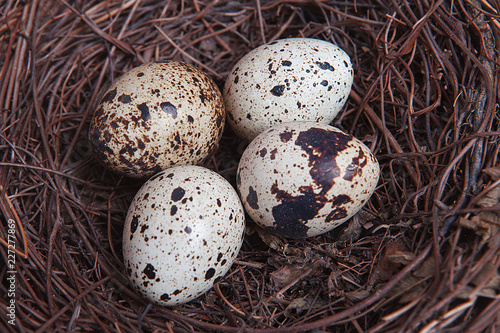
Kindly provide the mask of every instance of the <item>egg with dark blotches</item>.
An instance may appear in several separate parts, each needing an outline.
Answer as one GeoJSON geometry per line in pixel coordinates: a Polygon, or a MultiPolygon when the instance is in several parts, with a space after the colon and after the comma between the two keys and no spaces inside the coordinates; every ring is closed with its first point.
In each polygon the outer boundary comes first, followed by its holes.
{"type": "Polygon", "coordinates": [[[194,66],[184,63],[172,61],[159,61],[141,65],[130,70],[115,81],[106,92],[95,111],[90,125],[89,138],[95,156],[112,170],[127,176],[137,178],[146,178],[159,171],[176,165],[199,164],[215,149],[221,137],[225,122],[225,109],[220,91],[211,78],[194,66]]]}
{"type": "Polygon", "coordinates": [[[237,171],[237,187],[246,212],[259,225],[271,232],[286,238],[302,238],[314,236],[327,232],[345,222],[365,205],[373,193],[378,182],[380,170],[377,160],[368,147],[354,137],[332,126],[313,122],[292,122],[274,126],[258,135],[246,148],[239,163],[237,171]]]}
{"type": "Polygon", "coordinates": [[[353,84],[353,68],[348,54],[336,45],[323,40],[308,38],[288,38],[278,40],[258,47],[249,52],[236,63],[225,81],[223,92],[229,126],[242,138],[250,141],[261,132],[275,124],[293,121],[313,121],[329,125],[345,104],[353,84]]]}
{"type": "Polygon", "coordinates": [[[141,294],[153,302],[161,305],[172,306],[190,301],[200,296],[210,289],[216,281],[225,275],[238,255],[244,236],[245,216],[243,207],[236,191],[227,180],[215,172],[199,166],[186,165],[173,167],[160,172],[144,183],[134,198],[128,211],[123,232],[123,255],[126,272],[131,282],[141,294]]]}

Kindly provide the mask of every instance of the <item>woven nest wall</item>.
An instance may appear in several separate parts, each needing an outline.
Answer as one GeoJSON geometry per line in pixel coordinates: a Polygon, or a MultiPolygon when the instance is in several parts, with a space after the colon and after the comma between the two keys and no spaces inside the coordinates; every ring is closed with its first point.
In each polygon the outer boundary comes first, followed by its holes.
{"type": "MultiPolygon", "coordinates": [[[[53,0],[5,1],[0,5],[0,278],[0,332],[180,332],[203,331],[240,332],[457,332],[500,331],[500,220],[499,114],[498,105],[500,6],[495,0],[449,0],[412,2],[393,0],[341,2],[331,1],[251,1],[53,0]],[[381,179],[368,204],[346,224],[326,234],[303,240],[286,240],[263,232],[248,219],[244,245],[229,273],[206,294],[187,304],[170,308],[152,305],[135,292],[124,273],[121,250],[121,235],[128,206],[142,183],[115,174],[103,168],[92,156],[87,138],[89,122],[101,95],[111,82],[132,67],[154,60],[172,59],[193,64],[211,76],[221,89],[232,66],[248,51],[269,41],[292,36],[312,37],[333,42],[350,54],[355,72],[354,85],[347,103],[333,124],[369,145],[381,164],[381,179]]],[[[203,164],[234,183],[237,163],[245,144],[226,128],[217,151],[203,164]]]]}

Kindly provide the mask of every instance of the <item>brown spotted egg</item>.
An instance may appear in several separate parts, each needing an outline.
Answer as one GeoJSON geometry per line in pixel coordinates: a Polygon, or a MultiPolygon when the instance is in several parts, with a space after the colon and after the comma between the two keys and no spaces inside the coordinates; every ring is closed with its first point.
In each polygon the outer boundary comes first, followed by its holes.
{"type": "Polygon", "coordinates": [[[329,124],[344,106],[350,92],[353,81],[353,71],[350,58],[341,48],[327,41],[309,38],[289,38],[275,41],[252,50],[237,62],[226,80],[223,92],[229,124],[236,134],[249,141],[261,132],[275,124],[293,121],[314,121],[329,124]]]}
{"type": "Polygon", "coordinates": [[[243,241],[245,220],[243,207],[236,191],[227,180],[213,171],[199,166],[186,165],[169,168],[155,175],[142,186],[132,201],[125,222],[123,234],[123,251],[124,263],[129,279],[139,292],[151,301],[161,305],[171,306],[193,300],[207,291],[229,270],[239,251],[243,241]]]}
{"type": "Polygon", "coordinates": [[[130,177],[144,178],[171,166],[200,163],[208,156],[218,143],[222,133],[225,121],[225,111],[221,93],[212,79],[192,65],[173,61],[163,61],[144,64],[129,71],[115,81],[106,92],[96,110],[90,125],[89,137],[96,157],[113,170],[130,177]]]}
{"type": "Polygon", "coordinates": [[[368,200],[374,191],[379,178],[379,164],[369,148],[356,138],[332,126],[313,122],[292,122],[273,126],[256,137],[245,150],[238,165],[237,176],[237,185],[245,210],[254,221],[264,228],[280,236],[291,238],[301,238],[313,236],[326,232],[340,225],[354,215],[368,200]]]}

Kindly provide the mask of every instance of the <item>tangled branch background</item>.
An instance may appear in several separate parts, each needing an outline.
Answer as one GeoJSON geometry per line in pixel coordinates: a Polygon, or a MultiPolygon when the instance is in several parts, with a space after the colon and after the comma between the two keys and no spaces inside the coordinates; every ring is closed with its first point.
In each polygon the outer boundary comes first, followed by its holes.
{"type": "MultiPolygon", "coordinates": [[[[494,1],[476,0],[406,2],[398,0],[340,2],[332,1],[200,1],[107,0],[103,1],[7,1],[0,6],[0,154],[1,262],[0,331],[5,332],[99,331],[106,332],[214,331],[233,332],[300,332],[305,330],[343,332],[471,332],[500,330],[500,258],[500,192],[498,84],[499,77],[500,5],[494,1]],[[104,90],[120,75],[143,62],[170,59],[191,63],[209,74],[221,89],[232,66],[248,51],[268,41],[297,36],[318,38],[335,43],[351,56],[355,74],[353,89],[346,105],[333,124],[363,141],[376,154],[381,166],[381,178],[371,201],[348,223],[327,234],[304,240],[286,240],[269,235],[248,221],[246,238],[236,264],[207,294],[185,305],[169,308],[152,306],[133,291],[124,274],[121,253],[121,233],[128,206],[141,183],[108,172],[92,158],[87,137],[89,121],[104,90]],[[7,220],[15,220],[17,233],[16,327],[7,323],[7,220]]],[[[245,145],[227,129],[217,150],[204,164],[234,183],[235,169],[245,145]]]]}

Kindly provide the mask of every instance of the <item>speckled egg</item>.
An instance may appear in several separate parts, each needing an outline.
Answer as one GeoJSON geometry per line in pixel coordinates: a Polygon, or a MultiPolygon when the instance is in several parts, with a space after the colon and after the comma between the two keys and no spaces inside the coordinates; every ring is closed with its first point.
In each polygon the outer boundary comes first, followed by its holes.
{"type": "Polygon", "coordinates": [[[123,254],[126,271],[131,282],[143,296],[158,304],[170,306],[190,301],[198,297],[210,289],[217,280],[226,274],[236,257],[242,244],[244,233],[245,217],[243,207],[236,191],[227,180],[213,171],[199,166],[188,165],[169,168],[155,175],[144,184],[133,199],[126,218],[123,234],[123,254]]]}
{"type": "Polygon", "coordinates": [[[124,175],[136,178],[144,178],[166,168],[178,165],[199,164],[212,152],[219,142],[225,123],[225,111],[221,93],[212,79],[192,65],[173,61],[162,61],[144,64],[129,71],[115,81],[107,91],[99,104],[91,122],[89,136],[95,156],[111,169],[124,175]]]}
{"type": "Polygon", "coordinates": [[[301,238],[313,236],[326,232],[340,225],[354,215],[368,200],[373,193],[379,178],[379,164],[369,148],[356,138],[332,126],[313,122],[293,122],[274,126],[258,135],[245,150],[238,165],[237,176],[237,185],[245,210],[254,221],[266,229],[278,235],[289,238],[301,238]]]}
{"type": "Polygon", "coordinates": [[[346,103],[353,81],[353,71],[350,58],[341,48],[327,41],[309,38],[290,38],[275,41],[252,50],[237,62],[226,80],[223,92],[229,124],[236,134],[249,141],[261,132],[275,124],[293,121],[313,121],[328,124],[332,121],[346,103]]]}

